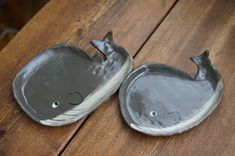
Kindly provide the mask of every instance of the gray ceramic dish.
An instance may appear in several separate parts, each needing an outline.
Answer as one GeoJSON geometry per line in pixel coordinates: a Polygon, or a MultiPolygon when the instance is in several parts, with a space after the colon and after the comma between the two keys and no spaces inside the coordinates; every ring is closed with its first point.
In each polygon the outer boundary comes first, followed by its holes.
{"type": "Polygon", "coordinates": [[[193,78],[188,74],[180,70],[170,66],[162,64],[144,64],[132,72],[126,79],[120,88],[119,97],[120,105],[122,114],[126,122],[135,130],[154,136],[163,135],[170,135],[188,130],[197,125],[205,119],[216,107],[220,101],[224,90],[224,84],[220,75],[212,64],[208,57],[209,53],[207,51],[202,54],[191,58],[198,68],[198,72],[193,78]]]}
{"type": "Polygon", "coordinates": [[[53,126],[59,126],[71,123],[76,121],[93,111],[97,107],[117,90],[125,78],[132,69],[132,58],[125,49],[115,44],[113,41],[111,32],[109,32],[102,41],[94,40],[91,42],[103,55],[96,55],[93,57],[88,56],[83,50],[73,46],[67,45],[57,45],[46,50],[33,59],[17,74],[13,84],[13,92],[17,101],[24,111],[34,120],[44,125],[53,126]]]}

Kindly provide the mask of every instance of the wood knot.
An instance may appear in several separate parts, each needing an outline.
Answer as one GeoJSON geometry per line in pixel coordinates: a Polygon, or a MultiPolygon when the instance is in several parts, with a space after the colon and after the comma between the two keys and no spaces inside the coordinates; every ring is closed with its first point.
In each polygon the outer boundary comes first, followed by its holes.
{"type": "Polygon", "coordinates": [[[81,28],[79,28],[76,33],[78,37],[81,37],[83,34],[83,29],[81,28]]]}

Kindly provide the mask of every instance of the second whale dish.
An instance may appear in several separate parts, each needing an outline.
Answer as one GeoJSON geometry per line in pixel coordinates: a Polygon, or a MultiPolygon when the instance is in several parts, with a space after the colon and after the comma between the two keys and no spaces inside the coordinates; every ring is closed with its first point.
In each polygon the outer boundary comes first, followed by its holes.
{"type": "Polygon", "coordinates": [[[191,58],[193,62],[197,65],[198,71],[194,78],[188,74],[180,70],[170,66],[162,64],[145,64],[136,69],[129,75],[120,88],[119,97],[121,110],[125,120],[133,129],[147,134],[156,136],[159,135],[170,135],[188,130],[195,126],[205,119],[214,109],[220,101],[224,90],[224,84],[222,78],[209,59],[209,52],[206,51],[200,55],[191,58]]]}

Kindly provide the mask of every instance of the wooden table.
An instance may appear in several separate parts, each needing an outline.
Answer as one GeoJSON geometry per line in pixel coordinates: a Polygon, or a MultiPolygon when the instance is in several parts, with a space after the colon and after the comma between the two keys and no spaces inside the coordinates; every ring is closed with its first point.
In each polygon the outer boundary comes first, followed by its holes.
{"type": "Polygon", "coordinates": [[[226,156],[235,155],[235,40],[235,0],[229,0],[224,1],[218,0],[133,0],[51,0],[16,36],[0,53],[0,155],[31,155],[118,155],[122,156],[137,155],[212,155],[226,156]],[[199,54],[206,49],[210,50],[210,58],[221,73],[225,82],[225,94],[218,108],[200,125],[185,133],[168,137],[151,137],[137,132],[128,127],[121,116],[118,104],[117,93],[89,116],[68,126],[52,128],[40,125],[31,120],[19,107],[13,97],[11,87],[14,76],[27,62],[41,51],[55,44],[66,43],[78,46],[94,54],[95,50],[88,42],[93,39],[100,39],[109,29],[114,31],[114,40],[128,50],[134,58],[135,68],[143,63],[151,62],[166,63],[182,69],[193,75],[196,71],[195,65],[187,57],[199,54]]]}

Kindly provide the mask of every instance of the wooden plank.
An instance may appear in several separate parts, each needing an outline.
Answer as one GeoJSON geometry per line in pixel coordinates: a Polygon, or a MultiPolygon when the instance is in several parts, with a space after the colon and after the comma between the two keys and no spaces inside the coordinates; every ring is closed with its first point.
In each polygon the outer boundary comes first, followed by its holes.
{"type": "Polygon", "coordinates": [[[66,147],[67,143],[82,124],[84,119],[71,125],[57,128],[42,126],[34,122],[24,114],[14,100],[11,89],[12,80],[18,71],[34,56],[40,51],[56,43],[69,43],[75,45],[80,45],[82,49],[94,51],[89,44],[90,39],[101,39],[105,33],[110,30],[114,30],[114,40],[122,45],[126,48],[134,55],[157,26],[174,3],[174,0],[167,0],[163,2],[159,0],[140,1],[136,0],[131,1],[121,0],[70,0],[66,1],[62,0],[51,0],[16,36],[0,53],[0,132],[0,155],[33,155],[52,155],[57,154],[66,147]]]}
{"type": "Polygon", "coordinates": [[[65,151],[63,155],[136,155],[193,155],[234,155],[235,151],[235,119],[234,115],[235,109],[235,72],[235,55],[234,51],[235,47],[235,1],[231,0],[226,1],[214,0],[206,1],[202,0],[194,1],[182,0],[177,3],[170,13],[140,51],[135,59],[135,67],[143,63],[150,62],[166,63],[175,66],[192,74],[196,72],[196,66],[187,58],[198,54],[207,49],[211,51],[210,56],[213,62],[221,73],[225,82],[225,93],[222,101],[218,108],[201,124],[190,131],[185,133],[169,137],[152,137],[136,132],[127,126],[122,119],[119,108],[116,96],[110,103],[104,105],[90,117],[65,151]]]}

